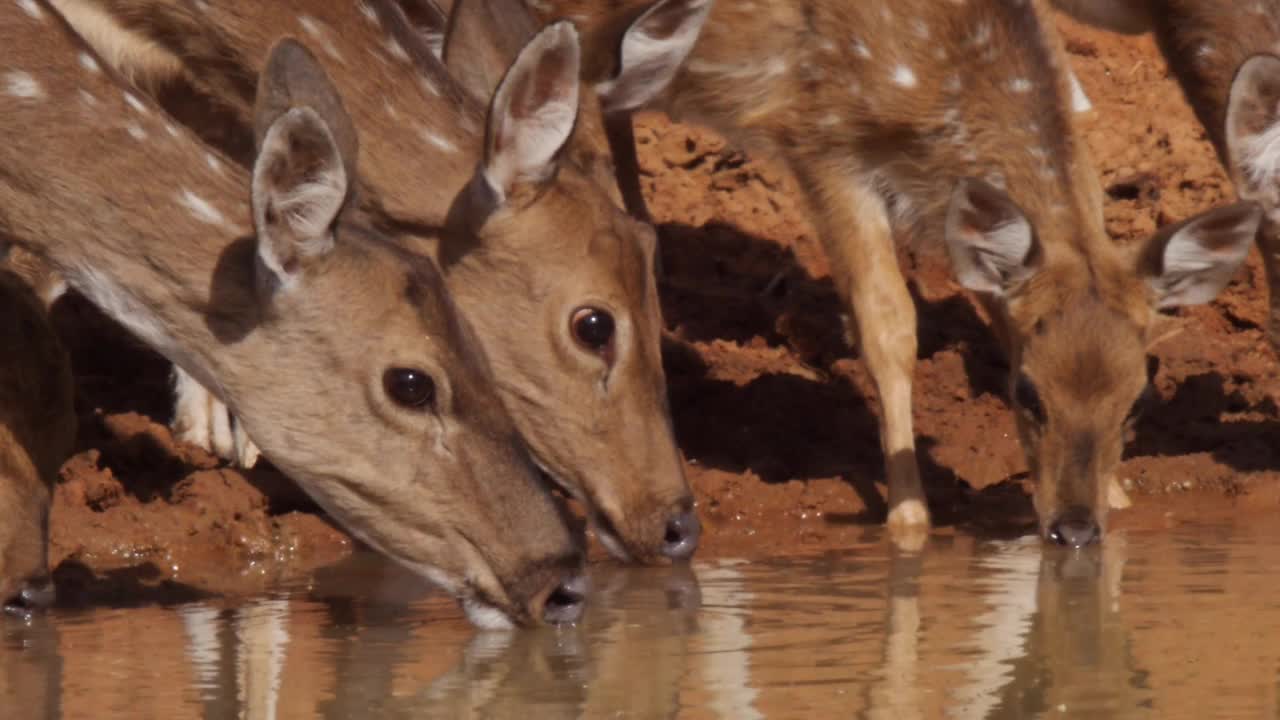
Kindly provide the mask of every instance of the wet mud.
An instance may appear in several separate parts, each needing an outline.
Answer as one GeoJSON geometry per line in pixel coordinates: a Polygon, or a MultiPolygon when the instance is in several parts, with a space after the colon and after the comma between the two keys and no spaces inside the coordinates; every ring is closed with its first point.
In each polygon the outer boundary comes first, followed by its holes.
{"type": "MultiPolygon", "coordinates": [[[[637,128],[644,187],[660,230],[666,363],[676,430],[706,528],[702,553],[709,555],[781,554],[856,544],[884,519],[885,506],[873,387],[855,348],[849,346],[821,247],[791,180],[768,163],[749,158],[713,134],[646,113],[637,128]]],[[[65,297],[55,308],[55,322],[73,354],[80,425],[77,453],[63,467],[54,506],[51,556],[63,601],[127,605],[253,590],[348,555],[353,544],[294,485],[267,465],[242,473],[173,438],[169,431],[168,365],[77,297],[65,297]]],[[[1280,368],[1263,335],[1267,288],[1256,255],[1217,302],[1168,315],[1166,338],[1156,346],[1158,401],[1136,428],[1120,473],[1136,508],[1112,516],[1119,526],[1155,526],[1178,514],[1273,511],[1280,502],[1280,407],[1280,368]]],[[[1022,455],[1003,396],[1005,362],[977,306],[952,282],[944,256],[903,256],[921,319],[914,403],[920,460],[940,532],[1019,533],[1033,521],[1022,455]]],[[[1061,20],[1071,60],[1097,111],[1083,128],[1107,189],[1106,226],[1118,243],[1139,241],[1160,226],[1233,199],[1229,180],[1149,38],[1121,38],[1061,20]]]]}

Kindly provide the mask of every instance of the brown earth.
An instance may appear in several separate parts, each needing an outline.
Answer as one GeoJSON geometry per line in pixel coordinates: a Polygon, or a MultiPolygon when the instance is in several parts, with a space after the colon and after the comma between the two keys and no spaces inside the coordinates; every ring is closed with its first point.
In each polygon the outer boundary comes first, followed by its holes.
{"type": "MultiPolygon", "coordinates": [[[[669,331],[665,352],[677,432],[707,530],[703,554],[783,553],[852,542],[873,531],[885,513],[873,389],[855,350],[848,347],[823,255],[788,179],[764,163],[749,160],[714,135],[651,115],[642,117],[637,131],[646,190],[662,236],[663,307],[669,331]]],[[[55,310],[57,324],[73,351],[81,419],[78,453],[64,466],[54,509],[52,554],[65,600],[131,604],[218,592],[249,591],[344,556],[351,546],[286,479],[268,467],[244,473],[225,468],[204,452],[175,442],[168,430],[167,365],[77,298],[68,297],[55,310]]],[[[1256,258],[1215,304],[1172,314],[1169,326],[1180,331],[1153,349],[1161,361],[1156,383],[1161,399],[1137,426],[1120,474],[1138,506],[1115,517],[1119,525],[1151,525],[1205,512],[1274,510],[1280,502],[1279,369],[1262,333],[1266,288],[1256,258]]],[[[920,349],[914,400],[920,456],[937,521],[948,528],[1021,531],[1031,518],[1022,457],[1001,389],[1006,368],[980,313],[951,279],[942,259],[906,257],[920,313],[920,349]]],[[[1149,39],[1120,38],[1062,21],[1071,59],[1098,111],[1085,130],[1108,193],[1107,227],[1119,243],[1141,239],[1163,224],[1230,200],[1233,192],[1214,154],[1149,39]]]]}

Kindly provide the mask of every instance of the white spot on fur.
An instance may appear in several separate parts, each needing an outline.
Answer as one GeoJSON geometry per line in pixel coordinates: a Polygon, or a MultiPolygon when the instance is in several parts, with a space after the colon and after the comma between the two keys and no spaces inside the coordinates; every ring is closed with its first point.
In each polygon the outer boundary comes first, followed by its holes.
{"type": "Polygon", "coordinates": [[[399,120],[399,112],[390,100],[391,99],[384,99],[384,109],[392,120],[399,120]]]}
{"type": "Polygon", "coordinates": [[[79,92],[79,97],[84,104],[90,107],[96,107],[99,101],[93,94],[86,90],[82,89],[79,92]]]}
{"type": "Polygon", "coordinates": [[[426,74],[418,74],[419,83],[423,90],[433,96],[440,96],[440,91],[434,84],[426,74]]]}
{"type": "Polygon", "coordinates": [[[298,17],[299,24],[306,33],[314,38],[321,38],[323,34],[317,21],[309,15],[303,14],[298,17]]]}
{"type": "Polygon", "coordinates": [[[43,20],[43,14],[38,4],[32,0],[18,0],[19,7],[28,15],[32,18],[38,20],[43,20]]]}
{"type": "Polygon", "coordinates": [[[206,163],[211,170],[218,173],[222,173],[222,164],[218,159],[218,158],[211,153],[205,153],[205,159],[206,163]]]}
{"type": "Polygon", "coordinates": [[[882,4],[880,10],[880,14],[882,19],[887,22],[891,22],[893,19],[893,13],[890,7],[886,4],[882,4]]]}
{"type": "Polygon", "coordinates": [[[960,76],[958,73],[953,73],[947,77],[943,84],[943,88],[945,92],[955,93],[960,91],[962,87],[960,76]]]}
{"type": "Polygon", "coordinates": [[[379,22],[377,14],[374,8],[366,2],[359,2],[359,9],[360,11],[367,21],[376,24],[379,22]]]}
{"type": "Polygon", "coordinates": [[[1094,108],[1089,97],[1088,97],[1074,72],[1068,72],[1071,92],[1071,101],[1073,113],[1085,113],[1090,111],[1094,108]]]}
{"type": "Polygon", "coordinates": [[[1007,180],[1005,175],[998,171],[992,171],[985,176],[986,181],[997,188],[1004,189],[1007,187],[1007,180]]]}
{"type": "Polygon", "coordinates": [[[138,141],[144,141],[147,137],[147,133],[140,125],[134,122],[131,122],[126,125],[126,130],[132,138],[138,141]]]}
{"type": "Polygon", "coordinates": [[[195,219],[206,224],[215,225],[226,225],[226,221],[221,212],[206,200],[188,189],[183,188],[179,196],[179,202],[195,219]]]}
{"type": "Polygon", "coordinates": [[[828,113],[818,120],[818,124],[823,127],[831,127],[837,125],[842,121],[839,115],[835,113],[828,113]]]}
{"type": "Polygon", "coordinates": [[[930,30],[928,24],[923,20],[917,19],[912,21],[911,25],[913,33],[918,37],[922,39],[928,39],[930,36],[930,30]]]}
{"type": "Polygon", "coordinates": [[[789,66],[785,59],[778,57],[768,59],[764,71],[766,77],[775,77],[783,74],[787,71],[789,66]]]}
{"type": "Polygon", "coordinates": [[[992,32],[990,24],[984,22],[975,27],[970,38],[970,43],[975,46],[984,46],[990,41],[992,32]]]}
{"type": "Polygon", "coordinates": [[[1019,77],[1011,80],[1008,85],[1010,91],[1016,93],[1026,93],[1030,92],[1032,85],[1030,81],[1025,78],[1019,77]]]}
{"type": "Polygon", "coordinates": [[[409,62],[410,58],[408,54],[401,44],[394,38],[390,37],[386,39],[385,46],[389,54],[394,58],[402,62],[409,62]]]}
{"type": "Polygon", "coordinates": [[[430,130],[429,128],[423,126],[419,128],[419,134],[422,139],[432,145],[446,152],[453,153],[458,151],[457,146],[446,138],[430,130]]]}
{"type": "Polygon", "coordinates": [[[171,123],[165,121],[164,126],[166,131],[170,136],[175,138],[179,136],[179,132],[175,126],[171,123]]]}
{"type": "Polygon", "coordinates": [[[134,111],[144,115],[149,114],[149,110],[139,98],[130,92],[124,92],[123,97],[127,105],[134,111]]]}
{"type": "Polygon", "coordinates": [[[916,87],[918,83],[917,78],[913,70],[909,67],[905,65],[898,65],[894,70],[892,78],[893,83],[901,87],[908,88],[912,88],[916,87]]]}
{"type": "Polygon", "coordinates": [[[851,48],[855,54],[862,58],[867,59],[871,58],[871,52],[867,45],[860,39],[855,38],[851,44],[851,48]]]}
{"type": "Polygon", "coordinates": [[[305,14],[299,16],[298,21],[305,32],[318,42],[327,55],[338,61],[342,61],[343,59],[340,53],[329,37],[324,25],[310,16],[305,14]]]}
{"type": "Polygon", "coordinates": [[[857,80],[852,80],[849,84],[849,89],[850,93],[854,95],[858,95],[861,93],[862,89],[861,83],[857,80]]]}
{"type": "Polygon", "coordinates": [[[101,71],[100,65],[94,57],[87,52],[80,52],[78,55],[78,61],[82,68],[89,72],[96,74],[101,71]]]}
{"type": "Polygon", "coordinates": [[[20,71],[11,71],[4,75],[5,92],[11,96],[23,99],[40,99],[44,97],[44,92],[41,86],[30,74],[20,71]]]}

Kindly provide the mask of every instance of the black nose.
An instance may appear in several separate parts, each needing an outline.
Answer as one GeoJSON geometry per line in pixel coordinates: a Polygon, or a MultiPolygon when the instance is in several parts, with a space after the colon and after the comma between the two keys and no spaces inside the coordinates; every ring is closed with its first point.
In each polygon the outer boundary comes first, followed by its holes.
{"type": "Polygon", "coordinates": [[[694,510],[683,510],[668,520],[665,531],[662,548],[662,555],[674,560],[685,560],[691,557],[697,548],[701,533],[701,524],[694,510]]]}
{"type": "Polygon", "coordinates": [[[1092,512],[1087,508],[1079,506],[1069,508],[1049,526],[1048,538],[1059,545],[1075,548],[1081,548],[1100,540],[1101,530],[1092,512]]]}
{"type": "Polygon", "coordinates": [[[581,618],[585,609],[587,593],[587,579],[579,573],[574,572],[559,583],[547,597],[543,610],[543,620],[549,624],[572,624],[578,622],[581,618]]]}
{"type": "Polygon", "coordinates": [[[17,614],[25,614],[35,610],[44,609],[52,605],[55,598],[54,586],[51,579],[46,575],[26,581],[14,596],[5,600],[2,608],[7,612],[17,614]]]}

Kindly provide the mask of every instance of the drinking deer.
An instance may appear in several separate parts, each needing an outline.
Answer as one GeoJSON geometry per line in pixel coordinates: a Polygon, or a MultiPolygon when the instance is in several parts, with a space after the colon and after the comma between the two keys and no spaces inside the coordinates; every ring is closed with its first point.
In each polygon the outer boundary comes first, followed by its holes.
{"type": "MultiPolygon", "coordinates": [[[[1075,547],[1100,539],[1105,524],[1109,484],[1122,452],[1123,434],[1147,393],[1145,346],[1157,310],[1213,299],[1242,262],[1261,215],[1253,202],[1224,207],[1167,228],[1133,248],[1117,248],[1103,230],[1100,187],[1086,149],[1071,125],[1069,80],[1059,39],[1042,25],[1048,9],[1039,2],[848,2],[787,0],[773,3],[717,3],[684,65],[654,107],[720,131],[748,148],[780,158],[798,179],[826,248],[836,288],[852,310],[855,334],[879,395],[881,436],[889,492],[889,524],[896,538],[913,538],[930,522],[916,459],[911,407],[912,374],[917,353],[916,312],[898,262],[895,240],[946,249],[959,284],[980,296],[1011,361],[1009,394],[1031,473],[1042,537],[1075,547]]],[[[579,17],[614,41],[587,42],[604,53],[583,66],[604,77],[627,64],[628,44],[612,29],[644,21],[644,9],[624,0],[605,7],[560,0],[545,15],[579,17]]]]}
{"type": "MultiPolygon", "coordinates": [[[[48,567],[49,517],[52,489],[62,462],[72,453],[76,429],[70,360],[49,319],[43,301],[16,272],[0,268],[0,607],[17,613],[47,604],[53,596],[48,567]]],[[[0,256],[4,255],[4,243],[0,240],[0,256]]]]}
{"type": "Polygon", "coordinates": [[[1059,7],[1086,22],[1120,32],[1135,33],[1153,30],[1163,55],[1231,177],[1240,198],[1261,203],[1266,211],[1258,239],[1271,292],[1268,334],[1273,347],[1280,348],[1280,151],[1280,3],[1275,0],[1241,3],[1224,0],[1123,0],[1103,3],[1084,0],[1054,0],[1059,7]]]}
{"type": "Polygon", "coordinates": [[[632,219],[563,152],[579,115],[579,50],[575,31],[567,23],[550,27],[522,44],[486,109],[450,78],[427,44],[394,2],[330,3],[319,0],[233,4],[194,4],[180,0],[57,0],[73,25],[180,117],[234,155],[249,124],[241,85],[254,75],[279,28],[296,28],[314,41],[361,129],[374,139],[359,149],[366,182],[361,204],[381,225],[415,231],[417,239],[404,244],[437,253],[449,288],[478,335],[494,367],[500,395],[539,464],[560,485],[586,504],[599,535],[616,556],[644,561],[689,557],[696,547],[700,529],[671,428],[659,348],[661,323],[653,272],[653,229],[632,219]],[[148,43],[166,50],[159,61],[138,49],[148,43]],[[212,113],[182,108],[195,94],[212,113]],[[532,74],[540,80],[536,87],[521,83],[532,74]],[[539,131],[522,139],[513,131],[539,131]]]}
{"type": "MultiPolygon", "coordinates": [[[[77,291],[227,402],[268,457],[356,537],[455,593],[477,625],[574,621],[582,608],[581,548],[497,398],[484,353],[450,298],[434,264],[398,246],[395,229],[379,228],[355,203],[357,136],[341,100],[315,57],[294,39],[283,39],[269,49],[258,81],[251,135],[256,156],[249,174],[169,120],[161,109],[121,81],[46,2],[0,3],[0,33],[6,48],[0,67],[0,116],[9,136],[23,139],[0,150],[0,232],[34,249],[77,291]]],[[[514,118],[507,144],[493,153],[503,164],[541,130],[514,118]]],[[[523,97],[547,85],[536,62],[510,78],[523,97]]]]}

